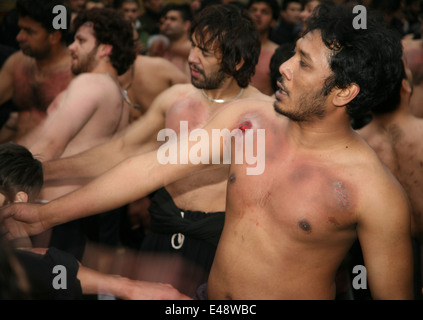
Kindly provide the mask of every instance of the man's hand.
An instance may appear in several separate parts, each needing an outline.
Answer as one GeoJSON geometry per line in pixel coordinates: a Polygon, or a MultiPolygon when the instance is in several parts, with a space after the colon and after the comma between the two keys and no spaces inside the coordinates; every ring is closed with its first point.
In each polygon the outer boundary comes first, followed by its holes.
{"type": "Polygon", "coordinates": [[[18,204],[13,204],[0,208],[0,213],[1,233],[5,235],[7,239],[21,243],[20,239],[28,239],[30,235],[38,234],[48,229],[43,223],[40,214],[40,210],[41,205],[37,204],[20,203],[18,204]]]}
{"type": "Polygon", "coordinates": [[[142,281],[134,280],[122,277],[118,277],[120,286],[119,291],[120,293],[119,298],[127,300],[192,300],[191,298],[181,293],[171,285],[162,283],[142,281]]]}

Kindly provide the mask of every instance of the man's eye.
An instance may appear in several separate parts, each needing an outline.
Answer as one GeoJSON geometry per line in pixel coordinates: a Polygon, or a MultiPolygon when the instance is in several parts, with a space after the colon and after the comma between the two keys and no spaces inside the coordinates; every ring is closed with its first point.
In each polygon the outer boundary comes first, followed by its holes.
{"type": "Polygon", "coordinates": [[[301,60],[300,59],[299,63],[301,67],[307,67],[308,65],[301,60]]]}

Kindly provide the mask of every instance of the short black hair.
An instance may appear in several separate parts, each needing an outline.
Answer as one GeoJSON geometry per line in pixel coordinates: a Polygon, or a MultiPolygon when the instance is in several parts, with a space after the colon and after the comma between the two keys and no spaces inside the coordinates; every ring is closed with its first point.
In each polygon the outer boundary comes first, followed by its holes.
{"type": "Polygon", "coordinates": [[[20,17],[28,17],[37,22],[40,23],[47,32],[52,33],[58,31],[62,34],[61,41],[66,44],[69,43],[70,34],[69,30],[70,28],[69,26],[71,22],[71,10],[66,7],[64,0],[17,0],[16,5],[17,12],[20,17]],[[67,24],[68,28],[64,29],[55,29],[53,25],[53,21],[57,14],[53,13],[53,8],[58,5],[64,6],[66,9],[66,14],[67,24]]]}
{"type": "Polygon", "coordinates": [[[281,9],[282,11],[286,11],[289,4],[293,3],[297,3],[301,5],[302,8],[303,6],[303,1],[299,0],[282,0],[281,9]]]}
{"type": "Polygon", "coordinates": [[[29,200],[35,200],[41,189],[44,181],[42,164],[39,160],[35,158],[29,150],[23,146],[9,142],[11,143],[0,144],[0,191],[6,198],[6,203],[12,203],[16,195],[19,191],[23,191],[28,194],[29,200]]]}
{"type": "Polygon", "coordinates": [[[257,3],[265,3],[271,8],[272,12],[272,16],[274,20],[278,20],[280,13],[280,8],[279,3],[275,0],[249,0],[247,8],[250,8],[252,4],[257,3]]]}
{"type": "Polygon", "coordinates": [[[373,108],[384,101],[385,97],[391,94],[398,84],[398,80],[404,71],[401,40],[398,33],[388,28],[381,14],[374,11],[367,11],[367,29],[355,29],[353,22],[356,16],[351,9],[343,6],[319,5],[309,19],[304,34],[318,29],[321,33],[322,41],[332,53],[328,62],[333,74],[326,81],[324,91],[326,95],[335,87],[343,89],[354,83],[359,86],[360,92],[346,107],[347,113],[353,118],[359,118],[368,113],[373,108]]]}
{"type": "Polygon", "coordinates": [[[180,4],[170,3],[166,5],[165,5],[162,10],[161,12],[161,16],[165,16],[169,11],[178,11],[182,17],[183,21],[192,21],[193,18],[190,7],[188,4],[180,4]]]}

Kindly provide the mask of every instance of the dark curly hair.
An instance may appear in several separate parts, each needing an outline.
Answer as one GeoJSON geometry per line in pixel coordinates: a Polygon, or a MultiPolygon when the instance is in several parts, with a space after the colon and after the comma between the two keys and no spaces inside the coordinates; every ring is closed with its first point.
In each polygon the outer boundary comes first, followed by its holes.
{"type": "Polygon", "coordinates": [[[402,76],[404,69],[402,59],[402,48],[399,35],[387,27],[383,18],[378,12],[367,11],[367,29],[355,29],[353,23],[355,16],[351,9],[341,6],[319,5],[309,19],[304,34],[316,30],[321,31],[322,41],[333,53],[329,59],[329,65],[333,73],[326,81],[323,93],[328,94],[335,87],[343,89],[354,83],[360,87],[360,92],[345,108],[351,118],[359,118],[367,114],[375,107],[384,101],[398,85],[398,81],[402,76]]]}
{"type": "Polygon", "coordinates": [[[260,44],[258,32],[250,16],[246,10],[237,5],[230,4],[226,5],[211,5],[206,7],[196,15],[192,24],[191,33],[191,40],[194,36],[198,42],[202,47],[220,50],[222,57],[221,71],[235,78],[239,86],[243,88],[247,87],[254,73],[260,52],[260,44]],[[243,61],[244,63],[240,69],[236,71],[236,65],[243,61]]]}
{"type": "Polygon", "coordinates": [[[73,23],[74,29],[75,31],[84,24],[88,22],[93,23],[94,34],[98,44],[110,44],[113,48],[109,57],[113,66],[117,71],[118,75],[121,75],[126,72],[136,59],[136,49],[133,34],[133,29],[130,22],[124,18],[124,14],[112,8],[94,8],[89,10],[85,10],[78,14],[73,23]]]}

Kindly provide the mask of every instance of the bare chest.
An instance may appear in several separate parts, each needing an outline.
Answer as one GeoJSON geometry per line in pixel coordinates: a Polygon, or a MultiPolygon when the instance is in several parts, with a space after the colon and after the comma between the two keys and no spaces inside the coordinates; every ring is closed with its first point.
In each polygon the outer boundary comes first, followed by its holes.
{"type": "Polygon", "coordinates": [[[43,74],[36,71],[35,67],[26,65],[16,68],[14,75],[14,95],[13,100],[17,107],[21,109],[38,109],[45,112],[50,104],[56,97],[61,92],[66,89],[72,78],[71,71],[66,69],[62,69],[43,74]]]}
{"type": "Polygon", "coordinates": [[[320,164],[311,164],[306,161],[281,157],[266,160],[266,170],[260,175],[254,176],[245,174],[245,166],[241,165],[234,167],[229,174],[228,187],[228,220],[240,221],[248,229],[252,227],[279,232],[298,240],[311,240],[324,239],[330,233],[334,231],[350,231],[354,228],[356,193],[352,183],[341,169],[328,168],[320,164]]]}
{"type": "Polygon", "coordinates": [[[214,112],[205,104],[199,99],[190,96],[190,97],[180,100],[173,104],[169,109],[166,114],[166,128],[172,129],[176,132],[180,131],[181,124],[186,124],[188,127],[188,131],[203,126],[214,112]]]}

